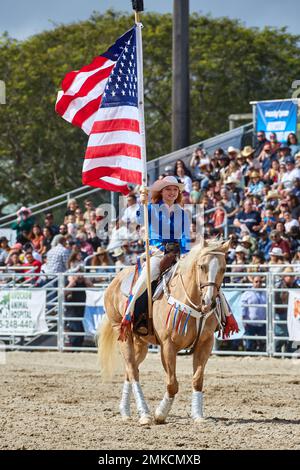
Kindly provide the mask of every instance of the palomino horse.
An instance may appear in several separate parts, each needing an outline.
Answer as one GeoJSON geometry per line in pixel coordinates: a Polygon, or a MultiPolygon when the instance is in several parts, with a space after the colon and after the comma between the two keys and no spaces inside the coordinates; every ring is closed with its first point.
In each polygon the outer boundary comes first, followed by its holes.
{"type": "MultiPolygon", "coordinates": [[[[215,240],[209,242],[203,241],[197,245],[180,262],[175,274],[168,285],[169,294],[174,298],[202,313],[206,317],[203,329],[198,337],[197,325],[199,321],[192,316],[188,317],[186,313],[181,314],[181,324],[185,324],[185,334],[173,326],[177,323],[176,314],[176,308],[171,310],[166,295],[162,294],[153,304],[153,324],[155,336],[139,337],[130,330],[125,341],[119,341],[120,350],[125,362],[126,370],[120,409],[123,419],[130,419],[130,396],[133,391],[140,418],[140,424],[151,424],[151,416],[139,382],[139,366],[146,357],[149,343],[154,344],[159,344],[161,348],[161,360],[166,373],[167,390],[163,399],[155,411],[155,422],[163,423],[166,419],[178,390],[178,384],[176,376],[176,356],[179,351],[190,347],[194,344],[193,362],[192,397],[192,417],[196,423],[203,419],[203,382],[205,365],[211,353],[218,321],[213,313],[226,267],[226,255],[230,242],[223,242],[215,240]]],[[[116,357],[115,352],[123,314],[127,300],[119,288],[123,280],[133,268],[131,267],[120,272],[108,287],[105,293],[104,302],[107,318],[100,328],[98,354],[99,352],[102,376],[106,378],[111,377],[116,364],[116,357]]]]}

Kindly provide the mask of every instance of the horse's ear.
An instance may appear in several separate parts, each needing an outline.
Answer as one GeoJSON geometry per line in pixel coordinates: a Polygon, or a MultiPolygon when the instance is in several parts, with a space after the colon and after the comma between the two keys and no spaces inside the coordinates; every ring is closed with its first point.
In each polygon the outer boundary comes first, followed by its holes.
{"type": "Polygon", "coordinates": [[[229,249],[231,246],[231,240],[229,239],[228,241],[224,242],[221,246],[221,251],[225,253],[227,253],[229,249]]]}

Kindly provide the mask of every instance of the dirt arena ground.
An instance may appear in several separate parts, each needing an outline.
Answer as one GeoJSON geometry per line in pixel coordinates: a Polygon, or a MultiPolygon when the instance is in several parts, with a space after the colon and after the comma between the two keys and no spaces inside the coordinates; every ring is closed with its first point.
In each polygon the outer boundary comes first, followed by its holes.
{"type": "MultiPolygon", "coordinates": [[[[101,384],[97,363],[97,354],[85,353],[29,352],[9,352],[6,365],[0,365],[1,378],[0,399],[0,449],[202,449],[300,449],[300,417],[299,410],[300,388],[300,363],[286,359],[222,357],[212,356],[208,363],[205,384],[205,414],[208,419],[200,426],[193,425],[189,416],[191,388],[191,358],[183,357],[178,358],[178,374],[180,390],[167,424],[142,427],[138,425],[135,413],[130,425],[122,423],[118,413],[118,406],[122,384],[121,371],[117,374],[112,384],[101,384]]],[[[153,412],[164,393],[164,375],[158,354],[149,354],[141,369],[141,379],[145,395],[153,412]]]]}

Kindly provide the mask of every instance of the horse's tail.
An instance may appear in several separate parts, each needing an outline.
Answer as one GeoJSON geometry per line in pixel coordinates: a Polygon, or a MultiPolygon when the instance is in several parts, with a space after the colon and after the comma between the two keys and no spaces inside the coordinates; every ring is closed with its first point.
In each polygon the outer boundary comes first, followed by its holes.
{"type": "Polygon", "coordinates": [[[117,339],[117,332],[113,328],[111,323],[107,317],[105,317],[98,330],[97,334],[97,338],[98,354],[100,365],[102,379],[105,381],[111,380],[117,365],[118,356],[117,339]]]}

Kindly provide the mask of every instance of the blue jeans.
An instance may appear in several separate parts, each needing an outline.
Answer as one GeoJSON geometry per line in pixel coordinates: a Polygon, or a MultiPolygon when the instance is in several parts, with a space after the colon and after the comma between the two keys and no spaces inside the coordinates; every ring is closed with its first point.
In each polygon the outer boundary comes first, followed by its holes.
{"type": "MultiPolygon", "coordinates": [[[[267,350],[265,345],[266,341],[264,340],[245,339],[244,342],[244,346],[246,351],[263,351],[267,350]]],[[[244,325],[245,329],[245,335],[248,336],[265,336],[266,334],[266,325],[259,326],[254,324],[246,324],[244,325]]]]}

